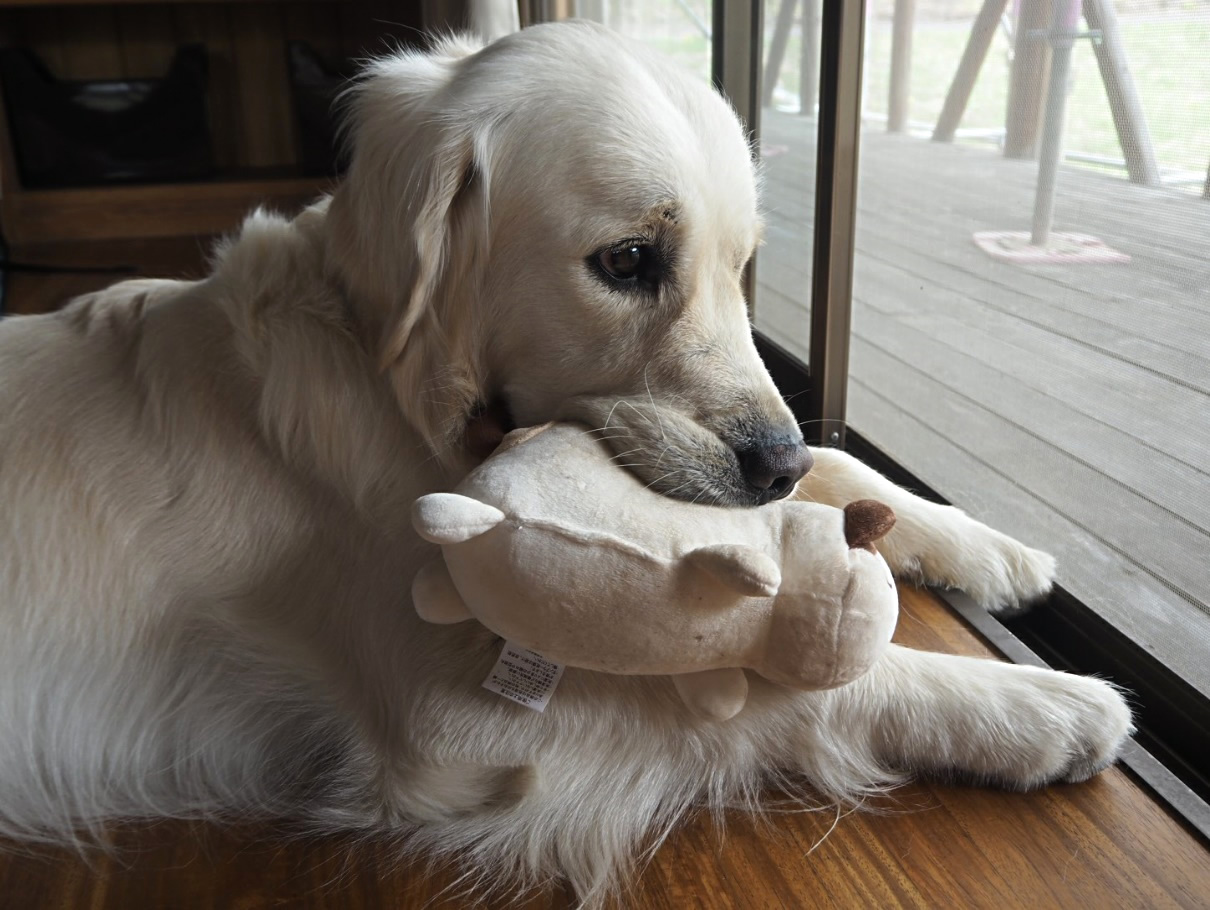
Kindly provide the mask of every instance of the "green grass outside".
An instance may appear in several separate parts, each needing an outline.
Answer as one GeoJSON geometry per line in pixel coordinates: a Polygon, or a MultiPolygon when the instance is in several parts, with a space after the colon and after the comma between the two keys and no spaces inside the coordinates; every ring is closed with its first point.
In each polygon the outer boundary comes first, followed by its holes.
{"type": "MultiPolygon", "coordinates": [[[[1173,12],[1167,15],[1121,20],[1121,32],[1161,169],[1189,171],[1204,174],[1210,161],[1210,12],[1173,12]]],[[[918,22],[913,38],[910,119],[932,125],[936,120],[969,34],[970,22],[918,22]]],[[[1073,60],[1073,83],[1064,145],[1071,151],[1121,158],[1122,154],[1090,40],[1078,41],[1073,60]]],[[[1008,81],[1008,42],[1001,31],[993,43],[961,124],[963,128],[1004,128],[1008,81]]],[[[886,112],[890,53],[890,22],[873,22],[865,69],[865,110],[878,113],[886,112]]],[[[780,88],[797,98],[799,35],[792,35],[779,82],[780,88]]]]}
{"type": "MultiPolygon", "coordinates": [[[[645,43],[665,54],[685,68],[700,75],[708,83],[711,78],[711,48],[708,39],[699,32],[693,32],[677,38],[660,36],[644,38],[645,43]]],[[[793,77],[797,79],[796,72],[793,77]]]]}

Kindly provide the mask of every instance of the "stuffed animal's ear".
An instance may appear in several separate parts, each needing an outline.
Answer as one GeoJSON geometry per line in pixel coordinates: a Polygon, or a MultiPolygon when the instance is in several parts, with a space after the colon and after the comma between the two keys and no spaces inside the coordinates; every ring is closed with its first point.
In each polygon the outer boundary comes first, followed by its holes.
{"type": "Polygon", "coordinates": [[[780,568],[769,556],[750,547],[732,544],[705,546],[690,552],[686,558],[689,564],[709,574],[738,592],[747,596],[775,596],[782,581],[780,568]]]}
{"type": "Polygon", "coordinates": [[[443,545],[464,542],[487,532],[504,520],[505,514],[495,507],[468,497],[452,493],[435,493],[418,498],[413,505],[412,514],[413,526],[419,535],[427,541],[443,545]]]}

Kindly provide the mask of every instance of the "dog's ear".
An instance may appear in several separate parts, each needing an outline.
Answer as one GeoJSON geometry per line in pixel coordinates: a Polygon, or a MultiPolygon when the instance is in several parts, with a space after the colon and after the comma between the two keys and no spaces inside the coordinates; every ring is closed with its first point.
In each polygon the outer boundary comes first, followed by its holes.
{"type": "Polygon", "coordinates": [[[426,52],[407,52],[374,62],[349,95],[347,127],[352,154],[348,173],[333,195],[328,214],[328,248],[332,266],[347,291],[360,334],[380,370],[389,371],[404,413],[439,453],[482,393],[471,337],[469,296],[474,294],[475,261],[484,242],[481,212],[471,197],[482,203],[483,171],[476,163],[477,131],[482,131],[452,95],[451,85],[459,68],[480,46],[467,38],[446,38],[426,52]]]}

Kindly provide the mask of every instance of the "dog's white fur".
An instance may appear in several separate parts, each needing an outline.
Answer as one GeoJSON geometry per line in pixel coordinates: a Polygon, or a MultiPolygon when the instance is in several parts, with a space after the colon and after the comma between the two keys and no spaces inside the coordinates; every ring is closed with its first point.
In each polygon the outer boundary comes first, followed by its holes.
{"type": "MultiPolygon", "coordinates": [[[[826,798],[850,801],[915,771],[953,773],[1016,788],[1087,778],[1113,759],[1131,723],[1121,696],[1101,680],[894,647],[869,676],[838,690],[800,694],[754,680],[747,710],[726,725],[694,721],[665,678],[626,678],[569,670],[545,714],[529,712],[480,689],[499,643],[476,623],[443,628],[420,623],[406,598],[412,576],[433,552],[407,526],[411,499],[453,485],[470,463],[461,437],[480,402],[503,399],[521,424],[567,415],[596,422],[627,465],[667,494],[743,503],[733,449],[762,427],[794,424],[753,350],[738,278],[758,238],[756,185],[741,128],[722,100],[646,51],[587,24],[531,28],[480,51],[460,38],[377,62],[354,96],[353,168],[335,194],[291,221],[254,213],[202,282],[130,281],[81,299],[55,314],[4,321],[0,338],[0,832],[17,838],[72,838],[112,817],[277,813],[327,828],[413,830],[413,846],[463,852],[491,880],[566,875],[587,902],[602,898],[635,854],[695,803],[755,805],[771,776],[801,776],[826,798]],[[646,297],[613,288],[585,263],[599,249],[638,237],[665,243],[672,280],[646,297]]],[[[1050,588],[1053,561],[951,509],[919,501],[839,451],[819,450],[802,494],[834,505],[869,496],[890,503],[900,518],[883,551],[897,571],[968,590],[992,609],[1031,600],[1050,588]]]]}

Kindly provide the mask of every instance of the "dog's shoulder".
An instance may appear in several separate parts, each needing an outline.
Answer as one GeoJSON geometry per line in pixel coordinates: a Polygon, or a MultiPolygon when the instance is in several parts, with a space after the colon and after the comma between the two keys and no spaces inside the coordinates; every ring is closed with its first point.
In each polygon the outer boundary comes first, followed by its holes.
{"type": "Polygon", "coordinates": [[[149,304],[153,301],[176,295],[192,286],[194,282],[165,279],[134,279],[115,284],[104,289],[83,295],[73,300],[60,311],[59,318],[77,332],[87,337],[103,333],[134,341],[140,333],[149,304]]]}

